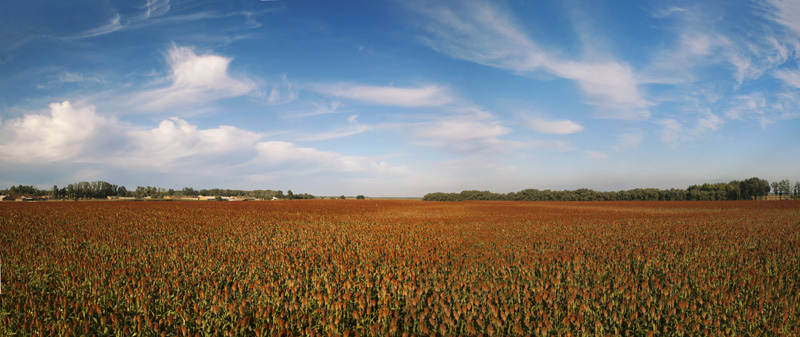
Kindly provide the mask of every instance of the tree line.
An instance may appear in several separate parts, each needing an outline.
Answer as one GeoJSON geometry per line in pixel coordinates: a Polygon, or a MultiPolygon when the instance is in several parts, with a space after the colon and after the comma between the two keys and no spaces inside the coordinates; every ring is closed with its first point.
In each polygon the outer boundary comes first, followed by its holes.
{"type": "MultiPolygon", "coordinates": [[[[715,183],[690,186],[686,189],[672,189],[640,188],[618,191],[598,191],[587,189],[556,191],[549,190],[527,189],[518,192],[502,193],[495,193],[488,191],[466,190],[459,193],[448,193],[438,192],[426,194],[422,199],[426,201],[453,201],[486,200],[533,201],[632,201],[685,200],[747,200],[762,199],[769,194],[772,186],[776,186],[763,179],[755,177],[740,181],[736,180],[726,183],[715,183]]],[[[780,199],[785,195],[800,200],[800,182],[796,182],[792,191],[786,186],[792,186],[787,179],[778,184],[778,189],[773,188],[780,199]]]]}
{"type": "Polygon", "coordinates": [[[179,190],[152,186],[138,186],[133,190],[129,190],[124,186],[113,184],[103,181],[84,182],[72,183],[60,188],[56,185],[49,189],[40,189],[33,185],[16,185],[4,190],[0,190],[0,194],[29,194],[37,196],[45,196],[55,199],[104,199],[108,197],[124,197],[143,198],[147,197],[159,199],[166,197],[184,197],[213,196],[218,197],[227,196],[246,197],[262,199],[315,199],[314,195],[306,193],[295,194],[289,189],[286,194],[281,190],[242,190],[213,188],[197,190],[189,186],[179,190]]]}

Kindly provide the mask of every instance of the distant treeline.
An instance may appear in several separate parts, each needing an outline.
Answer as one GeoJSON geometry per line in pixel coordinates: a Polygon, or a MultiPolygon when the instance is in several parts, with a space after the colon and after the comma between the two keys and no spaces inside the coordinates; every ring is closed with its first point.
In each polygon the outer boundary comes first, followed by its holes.
{"type": "MultiPolygon", "coordinates": [[[[601,192],[588,189],[568,190],[560,191],[529,189],[505,194],[473,190],[456,193],[445,193],[439,192],[426,194],[422,199],[426,201],[453,201],[486,200],[531,201],[625,201],[690,200],[750,200],[757,199],[767,196],[770,191],[770,184],[765,180],[754,177],[740,181],[732,181],[728,183],[718,183],[698,185],[693,185],[686,189],[672,189],[640,188],[628,190],[601,192]]],[[[797,197],[800,187],[800,183],[795,185],[794,193],[797,197]]]]}
{"type": "Polygon", "coordinates": [[[0,190],[0,194],[27,194],[39,196],[45,196],[56,199],[103,199],[110,196],[142,198],[149,197],[153,198],[176,197],[221,196],[235,196],[268,199],[276,198],[281,199],[315,199],[313,195],[305,193],[295,194],[289,189],[286,194],[280,190],[255,190],[211,189],[203,189],[197,190],[191,187],[186,187],[180,190],[149,186],[139,186],[134,190],[129,190],[124,186],[113,184],[103,181],[95,181],[93,182],[80,182],[61,187],[55,185],[50,189],[40,189],[32,185],[17,185],[5,190],[0,190]]]}

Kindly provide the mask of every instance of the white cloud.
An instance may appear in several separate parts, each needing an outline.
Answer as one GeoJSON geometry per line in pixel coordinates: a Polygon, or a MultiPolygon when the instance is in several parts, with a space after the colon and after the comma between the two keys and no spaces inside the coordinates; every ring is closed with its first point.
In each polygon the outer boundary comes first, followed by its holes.
{"type": "Polygon", "coordinates": [[[698,114],[698,118],[690,122],[680,122],[674,119],[663,119],[657,123],[662,127],[660,132],[661,136],[660,138],[663,143],[673,146],[680,141],[687,141],[707,138],[724,125],[725,121],[707,109],[698,114]]]}
{"type": "MultiPolygon", "coordinates": [[[[775,30],[776,26],[757,21],[748,21],[749,29],[741,29],[740,24],[734,25],[722,19],[726,14],[725,9],[708,3],[697,2],[685,11],[670,12],[669,17],[675,20],[675,24],[667,27],[665,31],[678,31],[675,43],[654,54],[654,59],[642,80],[648,83],[677,84],[690,84],[702,77],[697,73],[716,65],[723,65],[731,70],[731,76],[736,82],[735,90],[747,81],[759,79],[763,74],[787,61],[793,51],[798,49],[797,39],[775,30]]],[[[768,17],[780,23],[779,17],[787,15],[783,10],[790,6],[778,5],[774,7],[763,3],[753,2],[742,5],[762,8],[768,17]]]]}
{"type": "Polygon", "coordinates": [[[622,151],[630,149],[636,149],[640,143],[643,139],[643,134],[640,132],[631,132],[629,133],[624,133],[619,136],[619,140],[617,145],[612,146],[612,149],[616,151],[622,151]]]}
{"type": "Polygon", "coordinates": [[[354,125],[349,127],[333,131],[320,133],[311,134],[299,137],[301,141],[314,141],[327,140],[346,137],[363,133],[367,131],[371,130],[371,127],[364,125],[354,125]]]}
{"type": "Polygon", "coordinates": [[[339,109],[344,106],[341,102],[337,101],[333,101],[325,104],[321,103],[315,102],[310,103],[314,106],[314,109],[287,112],[283,114],[283,118],[298,118],[315,116],[329,114],[345,112],[344,110],[339,109]]]}
{"type": "Polygon", "coordinates": [[[588,103],[596,106],[605,111],[600,116],[607,118],[636,119],[647,119],[650,113],[643,109],[649,105],[639,92],[637,80],[632,70],[629,66],[615,62],[601,63],[567,62],[560,61],[549,66],[550,69],[555,75],[576,81],[583,91],[589,95],[588,103]]]}
{"type": "Polygon", "coordinates": [[[265,141],[257,144],[258,156],[253,162],[262,163],[269,167],[279,169],[292,175],[299,174],[307,174],[322,171],[335,171],[353,173],[402,174],[406,174],[406,168],[390,166],[384,162],[375,162],[366,157],[356,156],[348,156],[332,152],[318,150],[314,148],[298,147],[291,143],[282,141],[265,141]]]}
{"type": "Polygon", "coordinates": [[[345,127],[341,127],[332,131],[302,135],[298,139],[302,141],[316,141],[340,138],[351,136],[359,134],[382,127],[378,125],[364,125],[357,122],[358,115],[352,115],[347,118],[348,125],[345,127]]]}
{"type": "Polygon", "coordinates": [[[583,61],[562,59],[555,54],[540,48],[517,27],[509,15],[486,3],[474,3],[470,2],[454,8],[414,8],[431,20],[425,26],[429,36],[425,42],[435,50],[452,57],[511,71],[520,74],[529,74],[538,71],[544,71],[559,77],[574,80],[588,97],[587,102],[603,110],[600,118],[645,119],[650,116],[645,109],[650,103],[645,100],[638,87],[638,81],[631,67],[618,61],[599,60],[583,61]]]}
{"type": "Polygon", "coordinates": [[[587,151],[583,151],[584,156],[591,159],[602,161],[608,159],[608,155],[604,153],[596,151],[586,150],[587,151]]]}
{"type": "Polygon", "coordinates": [[[776,103],[772,105],[773,108],[778,115],[779,119],[791,119],[800,118],[800,95],[796,92],[785,92],[776,94],[776,103]]]}
{"type": "Polygon", "coordinates": [[[230,126],[222,125],[212,129],[201,129],[180,118],[170,118],[159,123],[158,127],[147,129],[137,129],[128,131],[127,135],[129,147],[118,160],[138,165],[146,165],[154,163],[163,170],[178,166],[202,165],[213,166],[226,166],[237,163],[234,157],[238,157],[240,162],[253,154],[255,145],[261,138],[260,134],[230,126]]]}
{"type": "Polygon", "coordinates": [[[787,85],[791,86],[795,88],[800,88],[800,69],[796,70],[784,69],[780,69],[782,70],[777,70],[773,73],[776,78],[780,79],[787,85]]]}
{"type": "Polygon", "coordinates": [[[693,34],[695,35],[683,34],[681,38],[680,44],[687,54],[694,55],[702,56],[706,56],[710,54],[711,50],[714,45],[709,35],[705,34],[693,34]]]}
{"type": "Polygon", "coordinates": [[[131,25],[136,25],[147,19],[152,18],[166,14],[170,9],[170,0],[146,0],[145,4],[140,8],[142,12],[134,16],[128,18],[123,22],[121,15],[117,12],[115,12],[112,18],[106,23],[100,26],[88,30],[74,36],[71,38],[80,39],[94,37],[108,34],[131,27],[131,25]]]}
{"type": "Polygon", "coordinates": [[[521,145],[517,143],[498,138],[511,133],[511,129],[503,126],[493,120],[478,118],[471,116],[449,116],[434,121],[413,127],[411,131],[411,136],[423,140],[422,145],[441,147],[453,152],[462,153],[493,153],[506,152],[521,145]]]}
{"type": "Polygon", "coordinates": [[[538,117],[525,118],[524,126],[536,132],[548,134],[570,134],[582,131],[584,127],[570,120],[548,120],[538,117]]]}
{"type": "Polygon", "coordinates": [[[560,152],[564,152],[576,150],[576,148],[572,146],[567,142],[562,140],[555,140],[552,139],[548,140],[536,140],[525,142],[520,148],[537,149],[548,149],[560,152]]]}
{"type": "Polygon", "coordinates": [[[763,93],[758,92],[747,95],[740,95],[735,97],[735,100],[731,100],[732,107],[725,113],[726,117],[735,120],[744,120],[749,119],[758,121],[763,128],[776,121],[776,117],[773,111],[774,107],[767,104],[767,99],[763,93]]]}
{"type": "Polygon", "coordinates": [[[168,54],[168,62],[170,66],[170,75],[167,80],[172,83],[168,87],[146,91],[136,95],[130,103],[143,110],[156,111],[164,110],[168,108],[181,107],[197,105],[220,99],[245,95],[258,89],[254,82],[248,78],[242,77],[235,78],[228,73],[228,68],[232,59],[212,54],[197,55],[191,47],[173,45],[168,54]]]}
{"type": "Polygon", "coordinates": [[[749,58],[743,57],[735,53],[731,53],[729,57],[729,62],[735,67],[734,77],[739,84],[742,84],[745,79],[757,78],[758,74],[758,69],[754,67],[749,58]]]}
{"type": "Polygon", "coordinates": [[[172,118],[161,121],[156,127],[144,127],[132,125],[98,114],[93,106],[77,107],[68,102],[50,104],[50,112],[29,114],[21,118],[2,121],[0,128],[4,136],[0,141],[0,163],[16,163],[46,165],[51,163],[92,165],[96,169],[132,170],[139,174],[150,172],[169,173],[189,172],[210,175],[220,174],[241,175],[272,173],[278,178],[289,175],[296,176],[314,172],[380,174],[406,174],[407,168],[360,156],[350,156],[308,147],[297,147],[291,143],[283,141],[263,141],[265,135],[235,127],[223,125],[212,128],[201,128],[179,118],[172,118]]]}
{"type": "Polygon", "coordinates": [[[67,71],[63,74],[59,76],[57,82],[62,83],[73,83],[88,82],[101,83],[106,82],[102,78],[91,76],[87,77],[79,73],[75,73],[67,71]]]}
{"type": "Polygon", "coordinates": [[[800,3],[793,0],[768,0],[765,2],[772,6],[770,13],[770,18],[794,32],[795,34],[800,35],[800,3]]]}
{"type": "Polygon", "coordinates": [[[141,16],[141,19],[146,19],[152,17],[160,16],[167,13],[171,8],[169,0],[147,0],[143,7],[144,11],[141,16]]]}
{"type": "Polygon", "coordinates": [[[1,124],[3,136],[0,142],[0,157],[7,161],[22,163],[35,163],[44,164],[54,162],[70,160],[81,161],[89,160],[95,156],[93,151],[113,141],[112,136],[118,133],[118,127],[115,121],[96,114],[93,106],[79,108],[73,107],[68,101],[60,103],[51,103],[49,113],[24,115],[24,117],[5,121],[1,124]]]}
{"type": "Polygon", "coordinates": [[[736,105],[726,112],[727,117],[734,120],[739,120],[752,114],[763,115],[766,104],[766,100],[763,94],[759,93],[755,93],[750,95],[740,95],[735,97],[737,100],[732,102],[736,105]]]}
{"type": "Polygon", "coordinates": [[[121,21],[120,23],[121,18],[120,14],[115,12],[112,18],[105,24],[101,26],[88,30],[73,37],[74,38],[79,39],[98,36],[108,34],[119,30],[123,28],[121,21]]]}
{"type": "Polygon", "coordinates": [[[307,88],[327,96],[352,100],[370,104],[398,106],[405,107],[427,107],[444,105],[453,102],[454,98],[450,95],[447,89],[434,85],[430,85],[418,87],[392,87],[370,86],[347,83],[338,83],[336,84],[315,84],[307,86],[307,88]]]}
{"type": "Polygon", "coordinates": [[[673,119],[665,119],[658,122],[662,127],[661,134],[661,141],[665,143],[670,145],[674,145],[679,139],[682,129],[681,124],[677,121],[673,119]]]}
{"type": "Polygon", "coordinates": [[[698,135],[704,134],[709,131],[715,131],[724,124],[724,120],[718,116],[713,113],[709,110],[704,113],[701,118],[698,119],[698,125],[694,132],[698,135]]]}
{"type": "Polygon", "coordinates": [[[297,98],[297,93],[293,88],[292,83],[288,81],[287,76],[284,74],[281,80],[281,83],[272,85],[269,96],[267,100],[268,104],[282,104],[290,102],[297,98]]]}
{"type": "Polygon", "coordinates": [[[684,12],[676,12],[675,15],[681,17],[681,23],[678,28],[679,32],[673,45],[671,45],[655,54],[651,63],[639,76],[639,80],[644,83],[667,84],[671,85],[691,83],[697,80],[697,68],[720,60],[719,54],[731,46],[731,42],[725,37],[715,32],[711,29],[701,28],[705,21],[699,18],[696,10],[684,12]]]}

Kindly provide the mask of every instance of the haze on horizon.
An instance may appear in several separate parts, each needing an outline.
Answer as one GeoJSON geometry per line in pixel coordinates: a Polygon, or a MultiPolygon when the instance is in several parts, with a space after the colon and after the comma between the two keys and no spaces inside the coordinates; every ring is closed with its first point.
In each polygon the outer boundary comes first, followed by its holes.
{"type": "Polygon", "coordinates": [[[319,195],[420,196],[429,192],[453,192],[476,189],[502,193],[531,188],[557,190],[587,188],[603,191],[636,188],[685,188],[689,185],[749,178],[800,181],[800,63],[800,2],[785,0],[716,2],[619,1],[358,1],[343,3],[327,1],[107,1],[71,3],[36,0],[0,3],[0,187],[29,183],[45,188],[98,179],[130,187],[140,186],[291,190],[319,195]]]}

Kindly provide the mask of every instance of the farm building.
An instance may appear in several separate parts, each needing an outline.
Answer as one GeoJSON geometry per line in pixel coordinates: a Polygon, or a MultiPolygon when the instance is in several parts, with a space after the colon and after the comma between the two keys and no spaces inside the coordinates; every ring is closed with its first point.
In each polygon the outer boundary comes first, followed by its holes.
{"type": "Polygon", "coordinates": [[[38,199],[32,194],[11,194],[0,197],[0,200],[5,201],[35,201],[38,199]]]}

